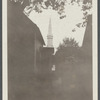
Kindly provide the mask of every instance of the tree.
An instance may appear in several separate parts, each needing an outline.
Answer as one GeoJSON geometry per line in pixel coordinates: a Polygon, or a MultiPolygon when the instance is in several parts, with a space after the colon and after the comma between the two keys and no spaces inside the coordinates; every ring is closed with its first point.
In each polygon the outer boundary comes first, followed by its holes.
{"type": "Polygon", "coordinates": [[[65,38],[64,40],[63,38],[63,43],[60,44],[57,50],[56,55],[55,55],[58,60],[61,61],[65,61],[66,59],[73,58],[71,59],[75,58],[75,57],[77,54],[80,48],[78,45],[78,44],[73,38],[69,39],[70,38],[65,38]]]}
{"type": "Polygon", "coordinates": [[[63,15],[59,17],[61,18],[61,19],[67,16],[63,14],[65,13],[64,9],[65,10],[66,3],[74,5],[72,4],[76,3],[80,6],[79,2],[80,3],[82,1],[83,1],[82,8],[82,9],[84,12],[84,19],[86,19],[87,15],[88,15],[87,10],[91,9],[92,5],[91,7],[92,3],[92,0],[69,0],[71,1],[69,2],[66,0],[9,0],[9,1],[17,3],[18,3],[22,4],[20,5],[23,6],[23,11],[24,9],[28,16],[32,10],[34,10],[39,13],[41,13],[43,9],[49,9],[50,7],[54,10],[58,12],[59,15],[63,15]]]}
{"type": "Polygon", "coordinates": [[[81,51],[83,55],[82,55],[84,58],[92,61],[92,15],[90,15],[89,17],[88,15],[88,20],[87,27],[86,27],[84,39],[81,51]]]}
{"type": "Polygon", "coordinates": [[[79,47],[78,44],[74,39],[75,38],[64,38],[63,41],[64,42],[60,44],[58,48],[58,50],[62,49],[66,47],[79,47]]]}

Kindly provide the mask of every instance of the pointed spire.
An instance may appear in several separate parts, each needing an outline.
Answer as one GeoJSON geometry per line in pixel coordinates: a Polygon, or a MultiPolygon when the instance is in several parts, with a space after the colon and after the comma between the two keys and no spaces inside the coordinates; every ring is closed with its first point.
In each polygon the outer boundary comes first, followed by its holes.
{"type": "Polygon", "coordinates": [[[52,35],[52,30],[51,23],[51,19],[50,17],[49,22],[48,33],[48,35],[52,35]]]}
{"type": "Polygon", "coordinates": [[[50,17],[48,30],[47,41],[47,47],[53,47],[53,39],[52,30],[51,19],[50,17]]]}

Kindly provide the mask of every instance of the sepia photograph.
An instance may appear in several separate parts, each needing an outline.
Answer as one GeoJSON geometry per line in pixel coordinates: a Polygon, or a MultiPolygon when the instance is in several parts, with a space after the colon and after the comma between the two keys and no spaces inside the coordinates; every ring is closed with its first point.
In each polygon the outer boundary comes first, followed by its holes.
{"type": "Polygon", "coordinates": [[[96,77],[97,71],[97,37],[96,14],[94,0],[7,0],[6,9],[7,13],[6,14],[6,21],[4,17],[3,17],[7,25],[5,25],[3,29],[6,34],[6,43],[4,39],[3,49],[6,46],[6,50],[3,54],[7,56],[3,58],[4,68],[3,73],[6,78],[3,77],[4,81],[2,82],[6,84],[3,88],[3,96],[5,92],[6,96],[3,100],[61,100],[97,100],[97,75],[96,77]]]}

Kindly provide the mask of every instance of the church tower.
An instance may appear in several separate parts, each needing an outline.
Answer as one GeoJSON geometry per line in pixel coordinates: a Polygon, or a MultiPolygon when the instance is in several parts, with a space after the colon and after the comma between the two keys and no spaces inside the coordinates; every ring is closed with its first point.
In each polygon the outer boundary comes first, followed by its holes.
{"type": "Polygon", "coordinates": [[[52,31],[51,22],[51,18],[49,21],[48,33],[47,38],[47,47],[53,47],[53,38],[52,31]]]}

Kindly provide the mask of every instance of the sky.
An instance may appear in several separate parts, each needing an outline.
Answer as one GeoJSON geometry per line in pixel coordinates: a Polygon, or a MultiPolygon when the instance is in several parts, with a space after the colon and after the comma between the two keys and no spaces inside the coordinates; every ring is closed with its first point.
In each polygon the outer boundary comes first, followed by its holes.
{"type": "Polygon", "coordinates": [[[57,12],[51,9],[45,10],[44,9],[42,13],[38,13],[33,10],[30,15],[29,18],[38,26],[40,30],[42,35],[46,45],[47,43],[47,38],[49,23],[50,18],[51,20],[52,27],[53,41],[53,45],[56,49],[58,47],[61,42],[62,44],[62,40],[66,37],[72,38],[76,38],[75,39],[79,44],[79,46],[82,46],[83,41],[86,27],[82,28],[82,27],[80,28],[76,27],[76,23],[77,24],[83,21],[83,13],[81,9],[81,6],[78,6],[78,4],[71,5],[67,4],[65,8],[65,11],[66,17],[62,19],[59,18],[60,16],[57,12]],[[76,31],[72,32],[72,30],[75,28],[76,31]]]}

